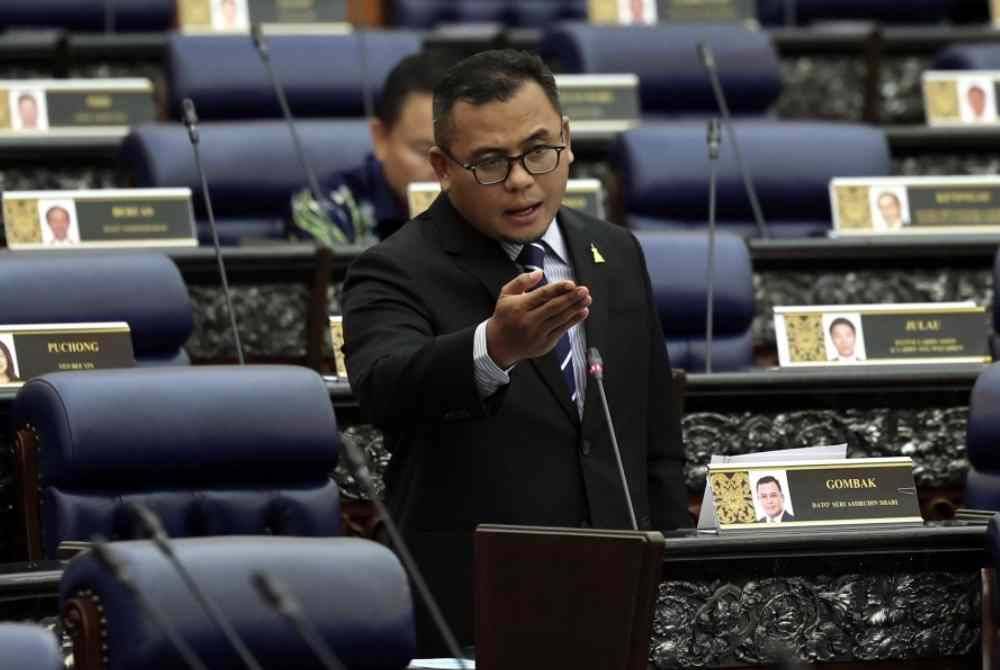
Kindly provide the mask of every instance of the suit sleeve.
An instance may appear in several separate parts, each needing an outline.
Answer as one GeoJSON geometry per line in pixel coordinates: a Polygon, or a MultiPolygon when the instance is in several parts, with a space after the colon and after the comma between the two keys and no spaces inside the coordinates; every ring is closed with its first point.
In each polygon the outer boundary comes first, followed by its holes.
{"type": "Polygon", "coordinates": [[[417,284],[399,261],[375,247],[361,256],[349,269],[344,288],[345,353],[350,382],[367,419],[378,426],[407,425],[423,421],[460,420],[485,416],[503,394],[505,387],[488,399],[481,399],[475,381],[473,355],[475,324],[455,332],[438,335],[433,328],[433,315],[415,288],[417,284]]]}
{"type": "Polygon", "coordinates": [[[649,358],[647,434],[647,465],[649,500],[652,528],[661,531],[692,526],[687,509],[688,497],[683,473],[686,460],[681,427],[681,399],[675,390],[665,340],[655,307],[651,284],[641,248],[635,238],[631,236],[635,246],[647,303],[650,353],[649,358]]]}

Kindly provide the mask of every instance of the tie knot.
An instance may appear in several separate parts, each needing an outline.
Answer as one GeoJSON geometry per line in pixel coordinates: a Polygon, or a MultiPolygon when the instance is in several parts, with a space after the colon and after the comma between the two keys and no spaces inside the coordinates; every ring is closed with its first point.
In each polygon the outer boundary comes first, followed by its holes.
{"type": "Polygon", "coordinates": [[[527,272],[538,270],[544,271],[544,258],[546,253],[545,244],[539,241],[524,244],[521,251],[518,256],[517,261],[524,267],[527,272]]]}

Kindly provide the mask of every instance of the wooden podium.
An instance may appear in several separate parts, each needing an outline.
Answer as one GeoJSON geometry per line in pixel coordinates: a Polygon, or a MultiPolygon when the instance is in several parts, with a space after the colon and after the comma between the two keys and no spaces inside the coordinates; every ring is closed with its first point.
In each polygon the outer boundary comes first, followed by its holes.
{"type": "Polygon", "coordinates": [[[654,605],[661,576],[665,541],[660,533],[609,530],[482,525],[475,532],[476,662],[479,670],[550,670],[554,668],[644,670],[648,667],[649,645],[654,605]]]}

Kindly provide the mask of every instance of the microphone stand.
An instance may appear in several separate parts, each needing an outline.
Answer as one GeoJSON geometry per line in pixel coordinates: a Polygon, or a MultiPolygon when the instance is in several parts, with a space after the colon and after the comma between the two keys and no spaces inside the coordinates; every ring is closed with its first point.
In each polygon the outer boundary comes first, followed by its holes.
{"type": "Polygon", "coordinates": [[[198,129],[198,119],[194,103],[190,98],[185,98],[182,103],[184,120],[193,150],[194,158],[201,182],[203,199],[207,212],[223,290],[230,318],[230,322],[239,365],[245,365],[245,361],[241,342],[225,265],[223,258],[205,171],[201,160],[199,148],[200,135],[198,129]]]}
{"type": "Polygon", "coordinates": [[[717,167],[721,138],[718,118],[709,119],[707,137],[709,164],[709,196],[708,219],[708,252],[707,275],[705,363],[707,373],[712,373],[712,355],[714,320],[715,248],[716,221],[717,167]]]}

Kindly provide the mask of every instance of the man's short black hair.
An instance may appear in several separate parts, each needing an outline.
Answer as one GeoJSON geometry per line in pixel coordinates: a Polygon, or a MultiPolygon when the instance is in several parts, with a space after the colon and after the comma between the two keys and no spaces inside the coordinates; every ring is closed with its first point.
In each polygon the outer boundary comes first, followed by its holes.
{"type": "Polygon", "coordinates": [[[760,478],[756,483],[756,490],[759,490],[760,485],[771,483],[775,484],[779,491],[779,493],[783,493],[781,485],[778,479],[772,476],[768,475],[760,478]]]}
{"type": "Polygon", "coordinates": [[[515,96],[525,82],[533,81],[539,85],[557,113],[562,114],[555,78],[550,70],[537,55],[512,49],[482,51],[461,61],[450,68],[435,87],[433,108],[435,143],[446,149],[450,141],[451,123],[451,112],[455,104],[460,101],[476,106],[484,105],[493,102],[506,102],[515,96]]]}
{"type": "Polygon", "coordinates": [[[833,331],[836,326],[841,325],[846,325],[851,329],[852,333],[856,333],[856,329],[853,323],[848,319],[842,317],[838,317],[832,321],[829,327],[829,332],[832,338],[833,331]]]}
{"type": "Polygon", "coordinates": [[[444,69],[436,59],[426,52],[420,52],[403,58],[388,74],[375,108],[376,117],[390,130],[399,119],[407,97],[414,93],[433,94],[434,88],[444,69]]]}

